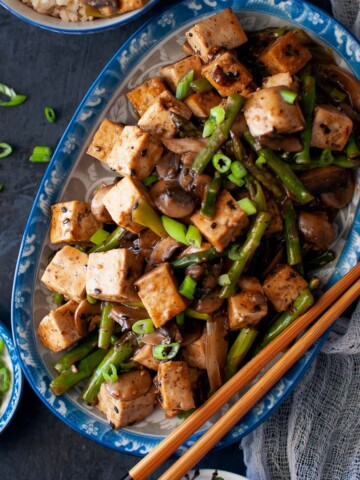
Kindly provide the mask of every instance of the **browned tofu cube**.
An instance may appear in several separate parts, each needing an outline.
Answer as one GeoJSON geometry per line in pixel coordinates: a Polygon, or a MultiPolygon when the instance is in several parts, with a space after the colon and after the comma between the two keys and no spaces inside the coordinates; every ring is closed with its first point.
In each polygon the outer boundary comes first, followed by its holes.
{"type": "Polygon", "coordinates": [[[195,408],[195,404],[192,392],[188,367],[186,363],[187,362],[177,361],[160,362],[157,377],[157,382],[162,406],[165,410],[172,409],[186,411],[195,408]]]}
{"type": "Polygon", "coordinates": [[[139,199],[150,201],[145,187],[139,182],[129,177],[125,177],[119,182],[104,196],[103,201],[106,208],[114,222],[118,225],[134,233],[139,233],[144,227],[136,223],[132,219],[132,211],[134,206],[139,199]]]}
{"type": "MultiPolygon", "coordinates": [[[[233,54],[229,52],[224,52],[207,65],[203,67],[202,72],[203,76],[211,83],[221,96],[226,97],[233,93],[243,93],[252,81],[252,73],[242,64],[241,64],[233,54]]],[[[250,92],[246,92],[247,95],[250,92]]]]}
{"type": "Polygon", "coordinates": [[[139,296],[150,316],[156,328],[159,328],[172,318],[183,311],[187,308],[187,301],[179,294],[175,279],[171,270],[169,263],[164,263],[150,271],[138,279],[135,284],[139,296]]]}
{"type": "Polygon", "coordinates": [[[111,5],[106,5],[99,8],[100,12],[104,15],[109,16],[116,14],[122,14],[141,8],[145,5],[145,0],[121,0],[123,1],[119,2],[117,7],[115,8],[111,5]]]}
{"type": "Polygon", "coordinates": [[[229,192],[225,190],[220,193],[217,200],[213,217],[209,218],[197,212],[191,216],[191,221],[200,231],[205,238],[220,252],[221,252],[236,238],[246,232],[249,226],[249,221],[247,216],[229,192]]]}
{"type": "Polygon", "coordinates": [[[133,89],[126,94],[139,116],[143,115],[147,109],[161,93],[167,89],[160,77],[153,77],[133,89]]]}
{"type": "Polygon", "coordinates": [[[232,49],[238,47],[247,41],[247,37],[235,14],[229,7],[220,12],[194,25],[190,30],[185,33],[188,42],[195,54],[199,55],[206,64],[220,48],[232,49]]]}
{"type": "Polygon", "coordinates": [[[149,369],[157,371],[160,361],[153,357],[153,349],[152,345],[145,345],[138,350],[137,350],[133,356],[133,360],[149,369]]]}
{"type": "Polygon", "coordinates": [[[308,285],[305,279],[301,277],[295,269],[286,264],[279,264],[266,278],[263,285],[264,293],[273,305],[277,312],[282,312],[288,309],[293,302],[308,285]]]}
{"type": "Polygon", "coordinates": [[[170,115],[173,113],[188,120],[192,116],[192,112],[183,102],[178,100],[168,91],[163,91],[146,111],[139,120],[138,124],[143,130],[148,132],[152,135],[158,136],[164,138],[171,138],[176,136],[178,132],[178,129],[170,115]]]}
{"type": "Polygon", "coordinates": [[[189,344],[185,346],[182,350],[183,357],[189,367],[192,367],[205,370],[207,369],[206,362],[206,329],[200,338],[189,344]]]}
{"type": "Polygon", "coordinates": [[[244,108],[244,114],[251,134],[255,137],[272,134],[294,133],[303,130],[305,126],[305,121],[299,105],[296,103],[291,104],[285,101],[281,94],[282,87],[272,87],[259,90],[248,96],[244,108]]]}
{"type": "Polygon", "coordinates": [[[91,210],[91,206],[86,202],[75,200],[76,201],[65,202],[56,204],[51,207],[51,213],[50,242],[54,244],[84,242],[89,242],[93,234],[100,228],[102,228],[103,224],[96,220],[91,210]]]}
{"type": "Polygon", "coordinates": [[[161,142],[143,130],[136,126],[126,126],[121,136],[116,142],[106,161],[111,168],[124,176],[128,175],[134,178],[142,179],[150,174],[161,156],[163,149],[161,142]]]}
{"type": "Polygon", "coordinates": [[[133,423],[138,422],[147,417],[153,411],[156,397],[156,390],[152,386],[152,379],[149,373],[145,370],[136,370],[131,372],[127,372],[119,375],[119,380],[115,382],[104,382],[101,386],[98,396],[98,409],[104,413],[112,427],[116,429],[124,427],[133,423]]]}
{"type": "Polygon", "coordinates": [[[78,305],[77,303],[72,300],[56,309],[51,311],[48,315],[43,318],[38,327],[38,334],[41,341],[45,347],[55,352],[61,351],[72,345],[81,338],[75,326],[74,315],[78,305]]]}
{"type": "Polygon", "coordinates": [[[63,294],[66,299],[71,299],[78,303],[85,298],[85,294],[86,272],[88,260],[88,255],[73,247],[69,246],[65,246],[57,252],[47,267],[41,279],[41,280],[49,290],[63,294]]]}
{"type": "Polygon", "coordinates": [[[217,106],[222,102],[222,98],[213,91],[210,91],[205,93],[195,93],[186,98],[184,101],[189,108],[196,117],[202,118],[206,118],[210,115],[210,111],[213,107],[217,106]]]}
{"type": "Polygon", "coordinates": [[[241,292],[233,296],[228,299],[228,321],[229,329],[233,331],[248,327],[253,327],[257,326],[261,319],[265,317],[268,311],[267,302],[263,289],[258,279],[254,277],[242,277],[239,281],[241,292]]]}
{"type": "Polygon", "coordinates": [[[323,149],[329,148],[336,151],[342,151],[346,144],[352,131],[353,123],[349,117],[334,106],[326,105],[319,105],[315,107],[313,123],[312,129],[311,146],[323,149]]]}
{"type": "Polygon", "coordinates": [[[264,78],[263,81],[262,88],[268,88],[280,86],[289,88],[290,89],[296,91],[298,90],[298,82],[296,78],[288,72],[283,72],[285,73],[280,73],[270,76],[264,78]]]}
{"type": "Polygon", "coordinates": [[[125,299],[132,301],[138,300],[138,296],[133,287],[134,281],[141,275],[143,266],[143,258],[135,254],[130,250],[125,248],[120,248],[111,250],[106,252],[90,253],[88,260],[88,264],[86,278],[86,292],[92,297],[100,300],[109,301],[120,302],[125,299]]]}
{"type": "Polygon", "coordinates": [[[266,67],[269,72],[274,75],[278,73],[288,72],[291,75],[296,73],[304,67],[311,58],[311,52],[303,45],[294,31],[288,31],[285,35],[281,36],[273,43],[263,51],[259,58],[259,59],[266,67]]]}
{"type": "Polygon", "coordinates": [[[185,58],[173,64],[163,67],[160,71],[161,75],[174,94],[175,94],[177,86],[179,82],[184,75],[191,70],[194,70],[194,79],[201,77],[202,61],[201,63],[200,57],[194,55],[185,58]]]}
{"type": "Polygon", "coordinates": [[[104,119],[94,136],[92,141],[88,148],[87,153],[90,155],[103,162],[105,162],[113,147],[117,139],[121,136],[124,126],[116,123],[108,119],[104,119]]]}

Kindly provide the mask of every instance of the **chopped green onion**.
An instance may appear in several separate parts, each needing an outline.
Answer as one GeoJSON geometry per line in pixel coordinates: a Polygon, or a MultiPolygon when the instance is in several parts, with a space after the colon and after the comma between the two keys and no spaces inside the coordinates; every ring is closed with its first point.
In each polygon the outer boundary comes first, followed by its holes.
{"type": "Polygon", "coordinates": [[[242,187],[245,183],[245,181],[240,178],[236,177],[234,174],[230,174],[229,176],[228,174],[228,179],[233,183],[239,187],[242,187]]]}
{"type": "Polygon", "coordinates": [[[152,333],[154,330],[154,326],[152,321],[151,318],[146,318],[148,319],[144,319],[136,321],[132,326],[132,328],[133,332],[139,335],[145,334],[148,333],[152,333]]]}
{"type": "Polygon", "coordinates": [[[205,93],[213,89],[212,85],[205,77],[201,77],[190,82],[190,86],[193,91],[197,93],[205,93]]]}
{"type": "Polygon", "coordinates": [[[224,122],[225,118],[225,109],[221,106],[219,105],[210,109],[210,117],[213,118],[216,124],[217,125],[218,125],[224,122]]]}
{"type": "Polygon", "coordinates": [[[112,334],[110,338],[110,344],[113,345],[117,342],[118,338],[118,336],[114,334],[112,334]]]}
{"type": "Polygon", "coordinates": [[[221,176],[220,172],[215,172],[215,176],[210,182],[206,189],[206,190],[200,210],[201,214],[209,218],[212,218],[214,214],[218,194],[220,190],[221,186],[221,176]]]}
{"type": "Polygon", "coordinates": [[[12,153],[13,149],[12,146],[6,143],[0,143],[0,158],[4,158],[8,156],[12,153]]]}
{"type": "Polygon", "coordinates": [[[0,186],[0,192],[4,190],[4,184],[1,183],[0,186]]]}
{"type": "Polygon", "coordinates": [[[232,174],[237,178],[242,178],[246,176],[247,175],[247,171],[245,167],[238,161],[234,161],[236,162],[232,162],[230,167],[231,169],[232,174]]]}
{"type": "Polygon", "coordinates": [[[203,134],[202,132],[203,139],[212,135],[216,125],[214,120],[210,118],[209,118],[205,121],[204,125],[203,134]]]}
{"type": "Polygon", "coordinates": [[[122,304],[128,307],[133,308],[145,308],[143,302],[139,301],[134,301],[136,302],[122,302],[122,304]]]}
{"type": "Polygon", "coordinates": [[[0,393],[3,393],[10,389],[11,379],[10,371],[4,366],[5,367],[0,368],[0,393]]]}
{"type": "Polygon", "coordinates": [[[180,343],[178,342],[173,342],[175,343],[157,345],[153,347],[153,357],[158,360],[161,360],[166,361],[171,359],[175,357],[177,354],[180,348],[180,343]]]}
{"type": "Polygon", "coordinates": [[[218,284],[221,286],[227,286],[231,284],[231,281],[229,276],[226,272],[226,274],[223,274],[218,277],[218,284]]]}
{"type": "Polygon", "coordinates": [[[185,322],[185,316],[184,312],[182,312],[176,315],[176,322],[179,326],[183,326],[185,322]]]}
{"type": "Polygon", "coordinates": [[[60,293],[56,292],[55,292],[52,297],[52,301],[59,307],[64,303],[64,295],[60,293]]]}
{"type": "Polygon", "coordinates": [[[161,237],[167,237],[167,234],[164,228],[161,220],[158,214],[148,202],[140,197],[135,204],[132,210],[132,217],[133,221],[148,228],[161,237]]]}
{"type": "Polygon", "coordinates": [[[240,258],[240,249],[241,245],[237,244],[233,244],[227,251],[227,256],[230,260],[235,261],[239,260],[240,258]]]}
{"type": "Polygon", "coordinates": [[[25,101],[27,97],[23,95],[18,95],[13,89],[9,87],[4,84],[0,83],[0,93],[8,97],[9,97],[10,100],[6,101],[0,100],[0,106],[10,107],[12,106],[16,106],[21,104],[25,101]]]}
{"type": "Polygon", "coordinates": [[[152,176],[145,177],[142,181],[145,186],[149,186],[154,183],[158,181],[158,177],[155,175],[150,175],[152,176]]]}
{"type": "Polygon", "coordinates": [[[52,151],[50,147],[42,146],[36,146],[33,151],[33,153],[30,157],[29,160],[35,163],[46,163],[50,161],[52,155],[52,151]]]}
{"type": "Polygon", "coordinates": [[[5,347],[5,340],[4,342],[3,338],[0,337],[0,352],[4,351],[5,347]]]}
{"type": "Polygon", "coordinates": [[[48,122],[53,123],[56,121],[56,115],[54,110],[50,107],[46,107],[44,110],[45,116],[48,122]]]}
{"type": "Polygon", "coordinates": [[[212,319],[211,315],[205,313],[201,313],[197,311],[194,309],[189,308],[184,311],[185,317],[186,317],[208,321],[211,321],[212,319]]]}
{"type": "Polygon", "coordinates": [[[294,104],[298,94],[295,92],[294,91],[285,89],[281,89],[279,92],[281,96],[285,102],[290,104],[294,104]]]}
{"type": "Polygon", "coordinates": [[[117,370],[114,364],[111,363],[109,366],[111,371],[110,373],[104,372],[103,375],[104,380],[108,382],[114,382],[118,380],[117,370]]]}
{"type": "Polygon", "coordinates": [[[355,158],[359,156],[360,156],[360,151],[353,136],[351,136],[348,141],[347,145],[345,147],[345,152],[347,157],[351,159],[355,158]]]}
{"type": "Polygon", "coordinates": [[[238,201],[238,203],[242,210],[244,210],[247,215],[249,216],[257,213],[257,208],[255,202],[250,199],[246,197],[238,201]]]}
{"type": "Polygon", "coordinates": [[[88,294],[86,295],[86,299],[88,303],[93,305],[97,303],[97,299],[96,299],[92,297],[88,294]]]}
{"type": "Polygon", "coordinates": [[[194,70],[189,70],[179,81],[176,88],[176,99],[181,100],[185,99],[191,89],[190,84],[193,80],[194,76],[194,70]]]}
{"type": "Polygon", "coordinates": [[[256,166],[260,168],[262,168],[265,163],[266,163],[266,159],[263,155],[259,155],[259,156],[255,162],[256,166]]]}
{"type": "Polygon", "coordinates": [[[190,225],[188,228],[185,238],[189,245],[199,248],[201,247],[202,239],[201,233],[200,232],[196,226],[190,225]]]}
{"type": "Polygon", "coordinates": [[[319,164],[322,166],[327,166],[333,163],[334,162],[334,158],[333,156],[330,148],[326,148],[324,149],[323,149],[319,160],[319,164]]]}
{"type": "Polygon", "coordinates": [[[162,224],[168,235],[181,243],[186,244],[184,245],[189,245],[187,239],[186,240],[187,229],[185,225],[180,222],[173,219],[164,215],[162,215],[161,220],[162,220],[162,224]]]}
{"type": "Polygon", "coordinates": [[[109,232],[105,231],[104,229],[100,228],[94,233],[90,239],[91,242],[98,246],[104,242],[107,238],[109,236],[109,232]]]}
{"type": "Polygon", "coordinates": [[[189,417],[196,409],[194,408],[189,410],[183,411],[181,411],[177,414],[177,418],[181,419],[185,419],[189,417]]]}
{"type": "Polygon", "coordinates": [[[221,153],[216,153],[212,158],[212,162],[215,169],[221,173],[225,173],[226,172],[230,169],[231,163],[231,159],[227,156],[221,153]]]}
{"type": "Polygon", "coordinates": [[[265,195],[261,185],[257,180],[253,180],[256,186],[256,193],[254,197],[252,198],[255,203],[256,206],[258,211],[267,211],[267,204],[265,195]]]}
{"type": "Polygon", "coordinates": [[[179,292],[186,298],[190,300],[194,299],[195,290],[197,285],[196,281],[189,275],[186,275],[182,283],[179,288],[179,292]]]}

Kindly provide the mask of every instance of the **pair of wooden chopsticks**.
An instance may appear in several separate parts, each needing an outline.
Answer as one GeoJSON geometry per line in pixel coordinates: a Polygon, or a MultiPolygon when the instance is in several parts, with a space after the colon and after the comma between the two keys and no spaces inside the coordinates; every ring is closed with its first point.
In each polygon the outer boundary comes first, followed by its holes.
{"type": "Polygon", "coordinates": [[[264,367],[281,352],[327,309],[325,314],[321,316],[313,326],[307,330],[297,342],[290,348],[281,357],[208,431],[157,480],[179,480],[233,427],[294,364],[334,322],[338,317],[360,294],[360,262],[338,282],[333,286],[304,314],[300,317],[252,359],[211,397],[171,433],[154,449],[128,472],[121,480],[144,480],[166,460],[202,425],[208,420],[226,403],[238,392],[261,372],[264,367]]]}

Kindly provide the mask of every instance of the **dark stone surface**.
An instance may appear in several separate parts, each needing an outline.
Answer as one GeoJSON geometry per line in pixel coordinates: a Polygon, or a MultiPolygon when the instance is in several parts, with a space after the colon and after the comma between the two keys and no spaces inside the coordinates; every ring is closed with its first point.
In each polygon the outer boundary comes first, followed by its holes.
{"type": "MultiPolygon", "coordinates": [[[[61,35],[33,27],[14,17],[0,7],[0,50],[1,66],[0,81],[13,87],[17,92],[28,95],[27,101],[20,107],[0,109],[0,142],[8,142],[16,148],[10,157],[0,160],[0,182],[6,186],[0,194],[0,266],[0,318],[10,329],[11,290],[17,255],[25,225],[36,193],[46,169],[45,164],[32,164],[28,159],[35,145],[48,145],[54,149],[83,96],[107,62],[120,46],[142,23],[142,18],[120,29],[91,35],[61,35]],[[46,106],[54,107],[58,115],[58,121],[54,124],[47,123],[43,111],[46,106]]],[[[20,406],[13,421],[0,437],[0,476],[5,480],[12,479],[21,480],[64,479],[68,480],[81,478],[101,480],[121,478],[129,468],[137,462],[136,458],[107,449],[83,437],[67,426],[47,409],[26,383],[20,406]]],[[[207,456],[200,462],[200,466],[210,468],[215,467],[244,474],[244,466],[238,445],[234,445],[221,451],[207,456]]],[[[317,0],[316,5],[327,7],[327,0],[317,0]]],[[[169,0],[161,4],[175,3],[169,0]]],[[[149,477],[155,479],[158,475],[149,477]]]]}

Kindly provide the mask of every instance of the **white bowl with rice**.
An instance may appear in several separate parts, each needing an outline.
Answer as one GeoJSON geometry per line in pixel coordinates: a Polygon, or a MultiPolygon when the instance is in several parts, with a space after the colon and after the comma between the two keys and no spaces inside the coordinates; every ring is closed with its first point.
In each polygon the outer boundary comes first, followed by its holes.
{"type": "Polygon", "coordinates": [[[121,14],[100,18],[96,18],[90,15],[88,9],[85,4],[85,0],[0,0],[0,5],[19,18],[30,24],[44,29],[61,33],[79,34],[92,33],[107,30],[129,22],[142,15],[156,4],[159,0],[138,0],[129,3],[143,5],[130,11],[121,14]]]}

